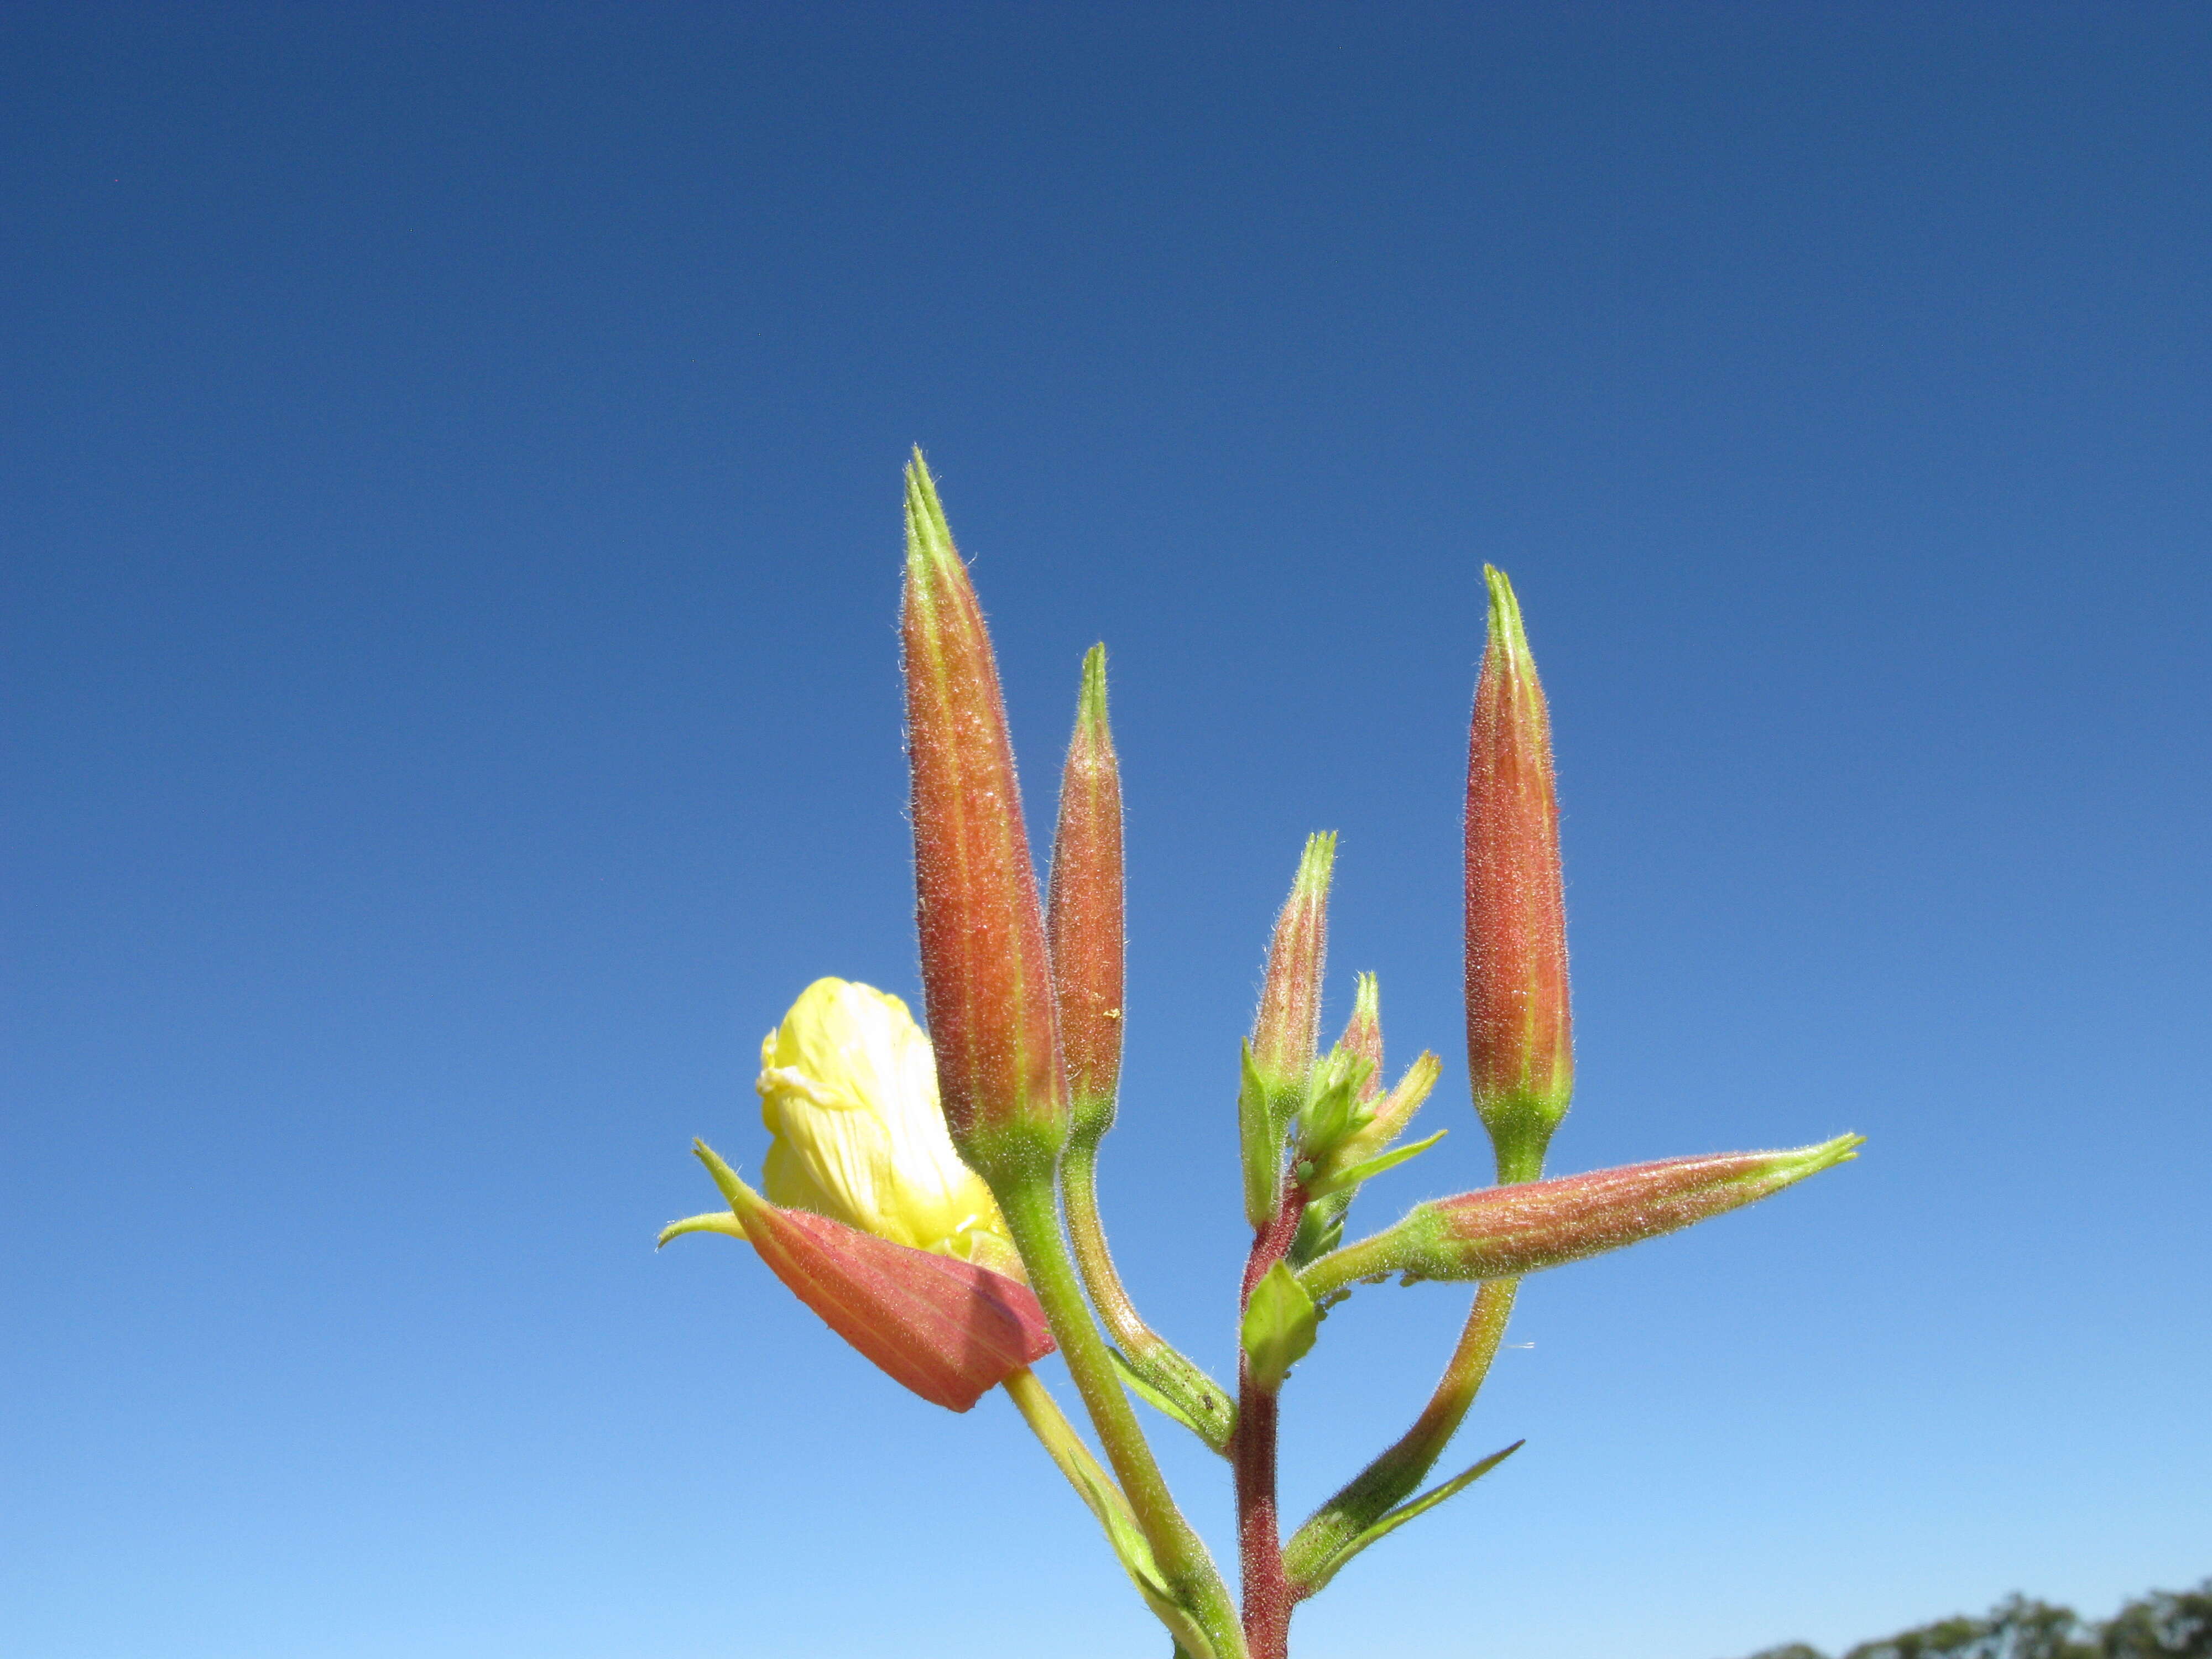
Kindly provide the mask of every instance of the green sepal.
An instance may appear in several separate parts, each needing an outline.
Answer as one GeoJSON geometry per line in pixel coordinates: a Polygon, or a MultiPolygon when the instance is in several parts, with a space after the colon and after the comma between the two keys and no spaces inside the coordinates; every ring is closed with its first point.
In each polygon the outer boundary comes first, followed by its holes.
{"type": "Polygon", "coordinates": [[[1373,1107],[1361,1099],[1361,1091],[1373,1070],[1369,1061],[1338,1045],[1315,1068],[1309,1092],[1297,1115],[1298,1158],[1322,1164],[1346,1141],[1373,1121],[1373,1107]]]}
{"type": "Polygon", "coordinates": [[[763,1202],[736,1174],[733,1169],[702,1140],[694,1138],[693,1153],[707,1169],[711,1177],[735,1214],[741,1218],[743,1210],[763,1202]]]}
{"type": "Polygon", "coordinates": [[[1163,1364],[1157,1362],[1144,1370],[1117,1348],[1109,1346],[1108,1352],[1126,1386],[1145,1401],[1193,1432],[1217,1453],[1225,1454],[1235,1424],[1235,1407],[1224,1392],[1200,1370],[1179,1354],[1172,1358],[1190,1368],[1191,1377],[1176,1377],[1173,1362],[1163,1364]],[[1202,1397],[1217,1404],[1211,1413],[1183,1396],[1186,1389],[1200,1392],[1202,1397]]]}
{"type": "Polygon", "coordinates": [[[657,1237],[655,1249],[659,1249],[675,1237],[698,1232],[718,1232],[743,1240],[747,1237],[744,1227],[732,1211],[726,1209],[687,1218],[668,1224],[657,1237]]]}
{"type": "Polygon", "coordinates": [[[1492,1470],[1526,1443],[1519,1440],[1484,1459],[1457,1475],[1394,1508],[1354,1537],[1309,1574],[1301,1574],[1291,1567],[1293,1593],[1301,1598],[1318,1593],[1354,1556],[1393,1531],[1456,1494],[1492,1470]]]}
{"type": "Polygon", "coordinates": [[[1346,1215],[1353,1194],[1342,1190],[1310,1202],[1285,1258],[1293,1268],[1302,1267],[1338,1247],[1342,1239],[1346,1215]]]}
{"type": "Polygon", "coordinates": [[[1356,1188],[1358,1184],[1423,1152],[1441,1140],[1449,1131],[1441,1129],[1428,1137],[1343,1169],[1321,1175],[1307,1189],[1316,1196],[1324,1196],[1356,1188]]]}
{"type": "Polygon", "coordinates": [[[1288,1265],[1278,1260],[1253,1289],[1241,1322],[1242,1344],[1254,1384],[1269,1394],[1277,1391],[1291,1367],[1314,1347],[1319,1319],[1313,1302],[1288,1265]]]}
{"type": "Polygon", "coordinates": [[[1273,1092],[1260,1073],[1249,1040],[1242,1044],[1240,1079],[1237,1105],[1245,1206],[1249,1222],[1257,1229],[1272,1218],[1281,1195],[1283,1125],[1272,1097],[1273,1092]]]}

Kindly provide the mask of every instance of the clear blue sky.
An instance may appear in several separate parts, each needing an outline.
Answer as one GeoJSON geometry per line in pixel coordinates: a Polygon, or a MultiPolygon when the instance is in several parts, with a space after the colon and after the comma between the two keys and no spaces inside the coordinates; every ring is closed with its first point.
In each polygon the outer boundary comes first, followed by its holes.
{"type": "MultiPolygon", "coordinates": [[[[1157,1633],[1001,1399],[957,1419],[898,1393],[724,1240],[649,1249],[658,1224],[708,1201],[690,1136],[758,1165],[757,1041],[817,975],[915,988],[895,651],[901,460],[924,444],[996,628],[1035,824],[1045,825],[1083,647],[1107,641],[1131,819],[1131,1060],[1104,1194],[1130,1280],[1160,1326],[1225,1368],[1240,1237],[1230,1103],[1268,922],[1307,830],[1341,830],[1330,1018],[1376,969],[1393,1057],[1441,1050],[1440,1150],[1370,1192],[1361,1214],[1486,1177],[1459,1050],[1456,813],[1486,559],[1514,574],[1553,702],[1582,1065],[1555,1169],[1865,1132],[1862,1160],[1741,1217],[1533,1282],[1465,1454],[1529,1439],[1496,1477],[1353,1566],[1300,1620],[1302,1654],[1726,1659],[1794,1636],[1834,1646],[2026,1588],[2092,1612],[2212,1571],[2206,629],[2212,617],[2212,11],[2200,6],[103,8],[15,4],[0,14],[0,549],[5,555],[5,1145],[0,1201],[0,1649],[30,1658],[1158,1655],[1157,1633]]],[[[1401,1426],[1448,1349],[1465,1291],[1432,1286],[1358,1297],[1292,1385],[1285,1501],[1301,1512],[1401,1426]]],[[[1220,1466],[1170,1439],[1171,1474],[1223,1540],[1220,1466]]]]}

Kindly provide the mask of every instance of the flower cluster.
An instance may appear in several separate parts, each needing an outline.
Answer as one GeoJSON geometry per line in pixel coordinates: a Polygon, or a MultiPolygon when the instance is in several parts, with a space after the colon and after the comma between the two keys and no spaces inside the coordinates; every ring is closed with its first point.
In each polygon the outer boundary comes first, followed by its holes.
{"type": "Polygon", "coordinates": [[[1466,1022],[1471,1091],[1497,1161],[1497,1185],[1416,1205],[1390,1226],[1346,1243],[1346,1214],[1366,1182],[1441,1139],[1401,1139],[1441,1073],[1436,1055],[1422,1053],[1393,1084],[1384,1073],[1379,988],[1361,975],[1343,1036],[1324,1048],[1320,1020],[1335,836],[1310,838],[1278,921],[1235,1095],[1243,1194],[1254,1238],[1236,1301],[1239,1359],[1232,1391],[1144,1321],[1115,1270],[1096,1199],[1096,1157],[1115,1117],[1123,1038],[1123,880],[1119,764],[1108,725],[1103,648],[1085,657],[1045,894],[1030,861],[992,647],[932,481],[918,453],[908,470],[903,649],[926,1036],[896,996],[830,977],[810,984],[763,1044],[758,1090],[769,1140],[757,1193],[709,1146],[694,1143],[726,1207],[669,1224],[660,1237],[713,1231],[750,1241],[770,1271],[866,1358],[924,1399],[960,1412],[1001,1386],[1103,1529],[1133,1587],[1188,1659],[1284,1659],[1293,1609],[1370,1545],[1480,1479],[1519,1443],[1423,1488],[1487,1375],[1523,1276],[1668,1232],[1757,1200],[1855,1155],[1853,1134],[1801,1149],[1676,1158],[1545,1180],[1542,1167],[1574,1083],[1565,931],[1549,717],[1511,584],[1488,568],[1489,630],[1471,723],[1465,816],[1466,1022]],[[1277,1398],[1332,1305],[1360,1284],[1395,1277],[1480,1286],[1443,1376],[1415,1422],[1285,1540],[1276,1504],[1277,1398]],[[1129,1401],[1133,1393],[1229,1461],[1237,1502],[1238,1597],[1176,1503],[1129,1401]],[[1030,1367],[1057,1348],[1104,1456],[1095,1455],[1030,1367]]]}

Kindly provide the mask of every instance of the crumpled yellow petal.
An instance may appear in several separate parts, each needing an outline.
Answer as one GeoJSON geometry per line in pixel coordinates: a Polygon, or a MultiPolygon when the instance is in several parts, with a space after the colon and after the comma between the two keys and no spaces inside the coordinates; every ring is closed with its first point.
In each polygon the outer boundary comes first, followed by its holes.
{"type": "Polygon", "coordinates": [[[1019,1263],[988,1188],[959,1158],[943,1121],[931,1044],[900,999],[862,984],[824,977],[807,988],[763,1045],[763,1069],[757,1085],[772,1142],[763,1167],[763,1188],[770,1202],[823,1215],[887,1239],[1019,1276],[1019,1263]]]}

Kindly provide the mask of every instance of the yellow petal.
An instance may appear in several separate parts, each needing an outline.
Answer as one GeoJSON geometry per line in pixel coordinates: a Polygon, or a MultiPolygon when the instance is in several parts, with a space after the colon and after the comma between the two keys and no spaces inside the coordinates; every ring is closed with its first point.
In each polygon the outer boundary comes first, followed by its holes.
{"type": "Polygon", "coordinates": [[[1003,1269],[1012,1256],[1003,1222],[982,1180],[960,1161],[942,1120],[929,1042],[899,999],[860,984],[826,977],[810,986],[763,1046],[763,1067],[757,1085],[773,1143],[763,1164],[763,1189],[771,1202],[823,1214],[888,1239],[1003,1269]]]}

